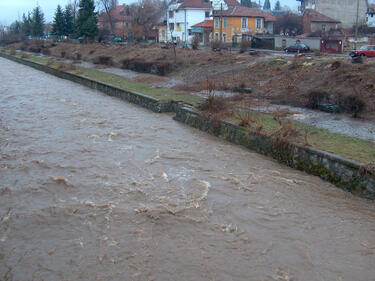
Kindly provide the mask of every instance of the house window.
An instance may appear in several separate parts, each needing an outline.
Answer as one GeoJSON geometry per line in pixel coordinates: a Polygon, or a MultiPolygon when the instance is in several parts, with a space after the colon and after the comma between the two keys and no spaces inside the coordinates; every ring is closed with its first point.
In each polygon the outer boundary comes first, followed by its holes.
{"type": "Polygon", "coordinates": [[[246,29],[247,27],[247,18],[245,17],[243,17],[241,21],[241,27],[242,29],[246,29]]]}
{"type": "Polygon", "coordinates": [[[169,28],[172,32],[174,29],[174,23],[169,23],[169,28]]]}
{"type": "Polygon", "coordinates": [[[214,21],[215,29],[217,29],[219,28],[219,18],[217,17],[215,17],[215,23],[214,21]]]}
{"type": "Polygon", "coordinates": [[[174,14],[174,12],[173,11],[169,11],[169,18],[173,18],[174,14]]]}
{"type": "Polygon", "coordinates": [[[222,41],[225,42],[226,42],[226,37],[227,39],[226,33],[223,33],[222,36],[222,41]]]}
{"type": "Polygon", "coordinates": [[[257,18],[256,21],[256,29],[262,29],[262,19],[261,18],[257,18]]]}
{"type": "Polygon", "coordinates": [[[177,23],[177,28],[180,28],[180,23],[177,23]]]}
{"type": "Polygon", "coordinates": [[[223,29],[227,29],[227,17],[224,17],[223,20],[223,29]]]}
{"type": "Polygon", "coordinates": [[[325,32],[326,30],[326,24],[322,24],[322,31],[325,32]]]}
{"type": "Polygon", "coordinates": [[[217,31],[215,34],[215,40],[218,41],[219,39],[219,33],[217,31]]]}
{"type": "Polygon", "coordinates": [[[166,31],[162,30],[162,38],[165,39],[165,32],[166,31]]]}
{"type": "Polygon", "coordinates": [[[205,17],[208,18],[210,17],[210,12],[208,11],[205,12],[205,17]]]}

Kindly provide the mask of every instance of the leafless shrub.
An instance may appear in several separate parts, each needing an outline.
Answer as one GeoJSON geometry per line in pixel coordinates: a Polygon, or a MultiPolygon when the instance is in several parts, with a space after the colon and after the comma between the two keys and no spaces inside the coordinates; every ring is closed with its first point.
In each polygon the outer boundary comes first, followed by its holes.
{"type": "Polygon", "coordinates": [[[251,44],[249,41],[244,39],[244,40],[241,41],[240,46],[240,53],[244,53],[245,52],[250,48],[251,44]]]}
{"type": "Polygon", "coordinates": [[[270,135],[273,137],[273,143],[276,147],[277,146],[285,144],[294,138],[294,139],[301,135],[300,131],[298,130],[291,120],[282,120],[279,116],[275,115],[274,116],[274,120],[276,120],[279,124],[280,126],[281,127],[270,135]]]}
{"type": "Polygon", "coordinates": [[[192,47],[193,50],[197,50],[199,46],[200,40],[200,39],[198,35],[195,35],[193,38],[191,43],[192,47]]]}
{"type": "Polygon", "coordinates": [[[310,91],[312,92],[308,93],[308,102],[306,106],[309,108],[313,109],[317,109],[319,106],[319,105],[323,103],[328,99],[329,95],[327,92],[319,90],[314,90],[316,91],[310,91]]]}
{"type": "Polygon", "coordinates": [[[48,59],[46,63],[46,66],[52,66],[54,62],[54,60],[52,59],[48,59]]]}
{"type": "Polygon", "coordinates": [[[342,105],[347,112],[351,113],[353,118],[357,118],[361,112],[362,113],[365,109],[366,107],[367,101],[364,97],[357,94],[352,94],[345,97],[344,97],[342,105]]]}
{"type": "Polygon", "coordinates": [[[222,46],[222,42],[219,40],[215,40],[211,42],[211,49],[214,51],[220,51],[222,46]]]}

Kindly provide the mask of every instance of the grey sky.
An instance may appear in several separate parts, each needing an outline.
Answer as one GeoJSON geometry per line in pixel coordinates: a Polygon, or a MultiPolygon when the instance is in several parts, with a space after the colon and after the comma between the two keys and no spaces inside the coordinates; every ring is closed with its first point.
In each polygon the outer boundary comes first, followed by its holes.
{"type": "MultiPolygon", "coordinates": [[[[48,22],[52,21],[55,10],[58,4],[62,5],[64,7],[68,2],[68,0],[5,0],[0,0],[0,24],[4,25],[8,25],[14,21],[22,17],[22,14],[32,10],[38,3],[44,12],[46,21],[48,22]]],[[[280,0],[282,6],[287,5],[296,10],[298,2],[295,0],[280,0]]],[[[129,4],[130,3],[135,2],[135,0],[119,0],[119,4],[125,3],[129,4]]],[[[270,0],[272,7],[277,0],[270,0]]],[[[265,0],[261,0],[262,4],[265,0]]],[[[257,2],[260,0],[256,0],[257,2]]]]}

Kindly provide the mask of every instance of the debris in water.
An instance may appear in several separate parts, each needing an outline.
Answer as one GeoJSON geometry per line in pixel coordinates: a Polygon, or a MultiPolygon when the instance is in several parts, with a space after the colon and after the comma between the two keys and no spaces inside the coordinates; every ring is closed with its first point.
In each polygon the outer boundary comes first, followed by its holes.
{"type": "Polygon", "coordinates": [[[52,180],[58,183],[62,183],[66,185],[68,185],[68,183],[67,179],[58,177],[52,177],[52,180]]]}
{"type": "Polygon", "coordinates": [[[167,182],[169,182],[168,175],[164,172],[163,171],[161,177],[167,182]]]}

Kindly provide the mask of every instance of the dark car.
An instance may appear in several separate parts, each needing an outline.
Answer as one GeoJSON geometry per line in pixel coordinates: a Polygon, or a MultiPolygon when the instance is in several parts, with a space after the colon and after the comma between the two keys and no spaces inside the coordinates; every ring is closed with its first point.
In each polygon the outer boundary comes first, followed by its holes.
{"type": "Polygon", "coordinates": [[[353,50],[350,54],[351,57],[356,57],[360,56],[365,57],[363,56],[370,57],[375,57],[375,45],[364,45],[366,46],[362,46],[359,50],[353,50]]]}
{"type": "Polygon", "coordinates": [[[291,52],[302,53],[306,53],[310,52],[310,48],[306,44],[300,43],[296,43],[284,49],[285,52],[287,53],[291,52]]]}

